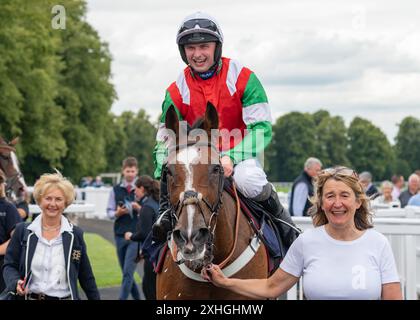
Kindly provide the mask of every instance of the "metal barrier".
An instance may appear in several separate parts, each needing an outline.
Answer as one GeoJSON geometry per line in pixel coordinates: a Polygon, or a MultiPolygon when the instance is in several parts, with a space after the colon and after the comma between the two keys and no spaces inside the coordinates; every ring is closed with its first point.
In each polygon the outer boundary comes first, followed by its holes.
{"type": "MultiPolygon", "coordinates": [[[[382,218],[374,217],[373,222],[375,229],[383,234],[389,239],[395,258],[398,272],[400,276],[402,290],[404,299],[411,300],[417,300],[417,294],[420,293],[420,285],[417,284],[417,277],[420,281],[420,276],[418,260],[417,240],[420,235],[420,219],[416,218],[382,218]]],[[[303,289],[302,282],[300,279],[299,283],[289,290],[287,294],[288,300],[303,299],[303,289]]],[[[297,226],[304,231],[313,227],[311,217],[291,217],[297,226]]]]}
{"type": "Polygon", "coordinates": [[[78,200],[83,202],[87,204],[95,204],[95,212],[87,214],[84,217],[89,218],[108,219],[107,212],[107,208],[109,197],[112,187],[102,187],[98,188],[90,187],[84,188],[77,188],[76,191],[78,200]]]}

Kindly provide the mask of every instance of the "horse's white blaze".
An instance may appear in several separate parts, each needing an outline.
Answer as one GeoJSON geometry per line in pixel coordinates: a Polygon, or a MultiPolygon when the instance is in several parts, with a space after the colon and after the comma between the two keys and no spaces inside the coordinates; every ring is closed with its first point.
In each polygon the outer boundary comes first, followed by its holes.
{"type": "Polygon", "coordinates": [[[195,213],[195,206],[193,205],[187,205],[188,221],[188,239],[191,239],[193,225],[193,221],[195,213]]]}
{"type": "Polygon", "coordinates": [[[183,191],[194,190],[192,186],[193,178],[192,170],[191,165],[198,162],[199,158],[199,153],[197,148],[195,147],[189,147],[182,150],[178,153],[177,158],[178,162],[183,163],[185,166],[186,179],[185,182],[185,190],[183,191]]]}
{"type": "MultiPolygon", "coordinates": [[[[18,160],[16,155],[12,150],[11,154],[12,162],[13,166],[18,173],[21,173],[18,163],[18,160]]],[[[22,176],[21,177],[20,175],[19,180],[23,186],[27,187],[25,182],[22,176]]]]}
{"type": "MultiPolygon", "coordinates": [[[[189,147],[180,151],[177,156],[177,159],[179,162],[184,164],[186,177],[185,178],[185,191],[195,190],[192,185],[193,181],[192,164],[199,162],[199,153],[197,147],[189,147]]],[[[193,220],[195,213],[195,205],[187,205],[188,221],[187,231],[189,240],[191,237],[193,226],[193,220]]]]}

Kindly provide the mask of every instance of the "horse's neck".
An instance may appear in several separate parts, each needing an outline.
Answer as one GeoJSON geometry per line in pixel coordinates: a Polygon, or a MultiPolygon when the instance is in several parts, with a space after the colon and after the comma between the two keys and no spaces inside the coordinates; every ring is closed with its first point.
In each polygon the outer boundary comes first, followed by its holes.
{"type": "Polygon", "coordinates": [[[223,202],[217,219],[217,223],[215,231],[214,252],[214,258],[215,264],[225,260],[232,250],[234,244],[236,223],[239,223],[239,229],[237,243],[235,252],[232,258],[236,258],[244,249],[248,243],[252,233],[252,231],[243,213],[241,211],[237,222],[237,206],[239,205],[225,190],[222,195],[222,200],[223,202]]]}

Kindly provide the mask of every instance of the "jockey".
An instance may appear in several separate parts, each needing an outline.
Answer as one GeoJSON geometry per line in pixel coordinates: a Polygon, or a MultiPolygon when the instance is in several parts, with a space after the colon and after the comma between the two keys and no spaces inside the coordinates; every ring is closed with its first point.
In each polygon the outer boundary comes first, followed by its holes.
{"type": "MultiPolygon", "coordinates": [[[[276,218],[281,219],[284,223],[277,222],[280,227],[279,231],[284,234],[292,231],[289,224],[294,226],[289,214],[281,205],[274,187],[267,180],[266,175],[256,157],[270,143],[272,136],[271,113],[266,94],[259,80],[253,72],[236,61],[222,56],[223,35],[219,25],[214,18],[202,12],[198,12],[185,18],[179,28],[176,39],[182,59],[187,65],[176,81],[168,87],[162,107],[161,123],[157,135],[157,143],[154,150],[155,172],[155,178],[161,178],[161,188],[159,208],[159,217],[153,228],[153,239],[157,242],[164,242],[167,238],[168,232],[172,230],[172,224],[168,198],[165,160],[167,155],[167,149],[165,145],[165,118],[167,109],[173,104],[180,119],[191,125],[199,118],[204,116],[208,100],[216,107],[219,117],[219,130],[227,132],[240,131],[240,139],[222,139],[220,161],[226,177],[232,175],[238,190],[247,197],[257,201],[276,218]]],[[[292,242],[295,237],[290,236],[292,242]]],[[[290,243],[285,246],[289,248],[290,243]]]]}

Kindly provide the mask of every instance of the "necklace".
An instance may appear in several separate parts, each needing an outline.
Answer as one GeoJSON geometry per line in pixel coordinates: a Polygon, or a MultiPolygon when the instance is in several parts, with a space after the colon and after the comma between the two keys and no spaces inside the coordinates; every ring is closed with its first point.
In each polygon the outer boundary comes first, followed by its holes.
{"type": "Polygon", "coordinates": [[[46,227],[42,226],[42,230],[45,231],[56,231],[60,229],[61,227],[61,223],[60,225],[53,227],[46,227]]]}

